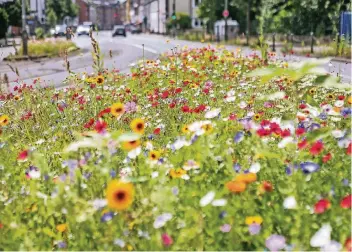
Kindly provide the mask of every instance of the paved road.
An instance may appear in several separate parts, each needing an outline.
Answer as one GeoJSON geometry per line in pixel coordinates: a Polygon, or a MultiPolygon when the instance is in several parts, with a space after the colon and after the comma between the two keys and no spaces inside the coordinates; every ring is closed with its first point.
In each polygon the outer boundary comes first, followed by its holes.
{"type": "MultiPolygon", "coordinates": [[[[99,43],[104,59],[104,66],[110,69],[116,68],[123,72],[129,72],[130,65],[143,58],[143,49],[142,44],[144,44],[144,54],[145,58],[157,58],[161,53],[169,51],[178,45],[182,47],[187,44],[190,47],[200,47],[205,45],[198,42],[192,42],[188,41],[171,39],[167,43],[167,38],[156,35],[132,35],[128,34],[127,38],[121,37],[112,37],[110,32],[105,31],[94,34],[99,43]],[[109,56],[111,49],[112,57],[109,56]]],[[[65,68],[63,59],[50,59],[39,62],[29,62],[11,63],[12,67],[17,67],[19,71],[21,81],[31,84],[35,78],[40,77],[45,85],[54,85],[58,87],[63,85],[63,81],[68,74],[65,68]]],[[[72,40],[82,49],[82,53],[69,57],[72,72],[80,72],[84,71],[89,73],[93,72],[92,66],[91,45],[90,37],[77,37],[72,40]]],[[[334,61],[324,66],[327,71],[334,74],[338,73],[346,83],[351,81],[351,63],[336,62],[334,61]]],[[[7,73],[12,87],[17,84],[18,77],[5,62],[0,62],[0,74],[7,73]]],[[[0,49],[0,55],[3,57],[12,52],[12,48],[0,49]]],[[[305,57],[290,56],[289,61],[300,61],[305,60],[305,57]]],[[[242,51],[246,54],[250,54],[255,51],[245,47],[242,51]]],[[[227,46],[227,49],[234,50],[239,47],[233,46],[227,46]]]]}

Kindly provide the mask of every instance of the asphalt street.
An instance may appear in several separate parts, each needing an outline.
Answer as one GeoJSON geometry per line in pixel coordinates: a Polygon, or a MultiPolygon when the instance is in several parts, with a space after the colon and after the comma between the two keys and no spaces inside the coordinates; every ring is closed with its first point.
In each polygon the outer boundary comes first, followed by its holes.
{"type": "MultiPolygon", "coordinates": [[[[177,46],[200,47],[205,46],[202,43],[171,39],[156,35],[148,35],[144,34],[138,35],[134,35],[128,34],[127,37],[112,37],[111,32],[106,31],[93,34],[100,46],[101,52],[104,56],[104,66],[110,69],[114,68],[118,69],[122,72],[129,72],[130,66],[139,60],[143,58],[143,44],[144,46],[144,57],[147,59],[155,59],[162,53],[169,52],[177,46]],[[112,54],[110,58],[110,50],[112,54]]],[[[25,83],[30,84],[39,76],[44,85],[54,85],[57,87],[64,86],[63,82],[68,75],[65,66],[63,58],[49,59],[36,62],[34,61],[10,63],[13,69],[17,67],[20,77],[18,77],[8,64],[1,59],[14,52],[14,48],[0,48],[0,74],[8,73],[11,87],[16,86],[19,79],[25,83]]],[[[93,62],[91,53],[92,47],[90,38],[88,36],[74,37],[73,41],[81,48],[81,52],[73,56],[69,57],[70,67],[73,72],[85,72],[89,73],[93,72],[92,66],[93,62]]],[[[330,73],[341,76],[344,82],[351,82],[351,63],[340,62],[336,61],[330,61],[323,67],[330,73]]],[[[299,62],[307,58],[296,56],[289,56],[288,61],[295,61],[299,62]]],[[[243,53],[248,55],[256,52],[251,49],[247,48],[242,48],[243,53]]],[[[233,46],[225,46],[230,50],[235,50],[239,47],[233,46]]]]}

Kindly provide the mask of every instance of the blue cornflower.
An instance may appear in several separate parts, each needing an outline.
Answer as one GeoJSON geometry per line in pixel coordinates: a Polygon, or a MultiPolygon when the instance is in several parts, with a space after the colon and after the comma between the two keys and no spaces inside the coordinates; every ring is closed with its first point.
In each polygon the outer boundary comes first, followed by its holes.
{"type": "Polygon", "coordinates": [[[237,143],[241,142],[244,138],[244,132],[242,131],[238,131],[240,132],[237,132],[234,138],[234,142],[237,143]]]}
{"type": "Polygon", "coordinates": [[[300,164],[301,170],[302,168],[303,173],[308,174],[315,172],[318,170],[319,170],[320,166],[318,164],[311,162],[304,162],[300,164]]]}

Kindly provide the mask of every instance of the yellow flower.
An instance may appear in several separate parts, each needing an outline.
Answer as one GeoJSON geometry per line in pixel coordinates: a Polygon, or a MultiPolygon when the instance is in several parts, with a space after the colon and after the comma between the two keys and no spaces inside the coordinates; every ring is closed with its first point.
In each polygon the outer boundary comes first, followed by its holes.
{"type": "Polygon", "coordinates": [[[181,168],[177,168],[179,169],[174,170],[176,169],[171,169],[169,173],[172,178],[179,178],[186,174],[186,171],[181,168]]]}
{"type": "Polygon", "coordinates": [[[185,133],[189,133],[189,130],[188,125],[184,125],[182,128],[182,132],[185,133]]]}
{"type": "Polygon", "coordinates": [[[149,158],[152,160],[158,160],[160,157],[161,153],[158,151],[153,150],[153,152],[152,150],[149,154],[149,158]]]}
{"type": "Polygon", "coordinates": [[[129,151],[134,149],[138,147],[139,145],[140,147],[140,140],[132,140],[134,141],[123,142],[122,144],[122,148],[125,150],[129,151]]]}
{"type": "Polygon", "coordinates": [[[315,88],[311,88],[309,91],[310,94],[313,95],[316,93],[316,89],[315,88]]]}
{"type": "Polygon", "coordinates": [[[260,225],[263,221],[262,217],[258,216],[248,216],[250,217],[246,217],[245,222],[248,225],[254,224],[258,224],[260,225]]]}
{"type": "Polygon", "coordinates": [[[117,180],[112,180],[108,185],[107,189],[106,196],[108,202],[108,206],[113,209],[118,210],[122,210],[126,209],[132,204],[134,195],[134,188],[133,184],[129,183],[125,183],[117,180]]]}
{"type": "Polygon", "coordinates": [[[96,77],[96,82],[99,84],[103,84],[105,79],[104,78],[104,77],[100,75],[96,77]]]}
{"type": "Polygon", "coordinates": [[[142,119],[138,118],[136,119],[135,119],[131,122],[130,126],[133,132],[137,133],[142,134],[144,133],[145,125],[144,121],[142,119]]]}
{"type": "Polygon", "coordinates": [[[348,103],[351,104],[352,104],[352,96],[349,96],[348,99],[348,103]]]}
{"type": "Polygon", "coordinates": [[[20,96],[19,95],[15,95],[14,98],[16,101],[20,99],[20,96]]]}
{"type": "Polygon", "coordinates": [[[9,117],[6,115],[1,115],[0,118],[0,126],[5,126],[9,124],[9,117]]]}
{"type": "Polygon", "coordinates": [[[128,251],[132,251],[133,249],[132,245],[128,244],[130,245],[127,245],[127,247],[128,251]]]}
{"type": "Polygon", "coordinates": [[[334,100],[335,98],[334,94],[331,93],[327,95],[327,98],[331,100],[334,100]]]}
{"type": "Polygon", "coordinates": [[[121,103],[116,103],[111,106],[111,111],[110,111],[113,116],[118,117],[123,114],[125,110],[124,109],[124,105],[121,103]]]}
{"type": "Polygon", "coordinates": [[[202,126],[202,129],[204,129],[206,133],[210,134],[213,130],[213,128],[211,124],[206,124],[202,126]]]}
{"type": "Polygon", "coordinates": [[[254,117],[254,119],[258,121],[261,117],[261,115],[259,114],[255,114],[254,117]]]}
{"type": "Polygon", "coordinates": [[[67,225],[65,222],[64,224],[60,224],[56,226],[57,231],[61,232],[61,233],[67,230],[67,225]]]}

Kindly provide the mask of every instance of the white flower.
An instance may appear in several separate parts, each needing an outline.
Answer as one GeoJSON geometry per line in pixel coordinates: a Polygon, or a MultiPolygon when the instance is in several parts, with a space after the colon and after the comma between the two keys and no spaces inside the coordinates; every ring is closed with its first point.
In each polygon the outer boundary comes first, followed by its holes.
{"type": "Polygon", "coordinates": [[[331,132],[334,138],[341,138],[345,135],[345,131],[338,130],[334,130],[331,132]]]}
{"type": "Polygon", "coordinates": [[[225,98],[226,102],[231,102],[235,101],[236,97],[234,96],[229,96],[225,98]]]}
{"type": "Polygon", "coordinates": [[[96,199],[90,202],[96,210],[103,208],[107,205],[107,200],[105,199],[96,199]]]}
{"type": "Polygon", "coordinates": [[[227,200],[225,199],[216,199],[218,200],[214,200],[212,203],[213,206],[225,206],[227,204],[227,200]]]}
{"type": "Polygon", "coordinates": [[[213,109],[207,112],[206,111],[205,118],[210,119],[215,117],[219,115],[221,111],[221,109],[220,108],[214,109],[213,109]]]}
{"type": "Polygon", "coordinates": [[[215,192],[213,191],[211,191],[207,193],[200,201],[200,206],[204,207],[205,206],[211,203],[213,200],[215,196],[215,192]]]}
{"type": "Polygon", "coordinates": [[[151,177],[154,178],[158,177],[159,176],[159,172],[155,171],[153,173],[152,171],[151,177]]]}
{"type": "Polygon", "coordinates": [[[156,218],[153,224],[153,227],[157,229],[163,227],[166,223],[168,221],[172,219],[172,214],[168,213],[165,213],[161,215],[156,218]]]}
{"type": "Polygon", "coordinates": [[[290,196],[286,198],[285,199],[283,203],[284,208],[287,209],[295,209],[297,207],[297,203],[295,198],[294,196],[290,196]]]}
{"type": "Polygon", "coordinates": [[[243,109],[247,107],[247,103],[243,101],[241,101],[239,105],[240,108],[243,109]]]}
{"type": "Polygon", "coordinates": [[[28,174],[31,179],[39,179],[41,174],[39,170],[35,169],[33,169],[29,171],[28,174]]]}
{"type": "Polygon", "coordinates": [[[135,159],[141,152],[141,147],[138,147],[128,152],[128,157],[131,159],[135,159]]]}
{"type": "Polygon", "coordinates": [[[249,172],[254,173],[258,173],[259,172],[261,167],[260,164],[261,163],[254,163],[254,165],[253,163],[249,169],[249,172]]]}
{"type": "Polygon", "coordinates": [[[193,160],[189,160],[183,165],[183,169],[187,171],[193,169],[197,169],[199,168],[199,164],[195,161],[193,160]]]}
{"type": "Polygon", "coordinates": [[[339,242],[335,241],[330,241],[330,243],[325,245],[321,248],[321,251],[327,252],[334,251],[341,251],[342,247],[342,246],[339,242]]]}
{"type": "Polygon", "coordinates": [[[148,141],[146,143],[146,149],[149,150],[153,150],[153,146],[152,142],[148,141]]]}
{"type": "Polygon", "coordinates": [[[189,142],[184,139],[186,138],[181,138],[177,139],[172,145],[172,148],[176,149],[174,150],[178,150],[180,149],[184,146],[189,146],[190,144],[189,142]]]}
{"type": "Polygon", "coordinates": [[[119,239],[115,239],[114,242],[114,244],[122,248],[125,247],[125,242],[123,240],[119,239]]]}
{"type": "Polygon", "coordinates": [[[313,236],[310,241],[311,248],[312,247],[322,247],[326,245],[330,244],[330,237],[332,229],[330,225],[331,224],[324,224],[313,236]]]}
{"type": "Polygon", "coordinates": [[[343,107],[344,103],[344,101],[340,100],[339,100],[335,102],[334,105],[336,107],[340,107],[338,108],[343,107]]]}
{"type": "Polygon", "coordinates": [[[278,143],[278,148],[285,148],[287,144],[292,143],[294,139],[293,137],[286,137],[278,143]]]}

